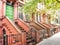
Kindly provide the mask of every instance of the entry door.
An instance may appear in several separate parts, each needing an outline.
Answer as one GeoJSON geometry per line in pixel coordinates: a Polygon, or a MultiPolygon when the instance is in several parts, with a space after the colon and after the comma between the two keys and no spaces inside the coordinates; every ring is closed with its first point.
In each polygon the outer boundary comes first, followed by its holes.
{"type": "Polygon", "coordinates": [[[6,15],[9,19],[13,20],[14,14],[14,9],[13,5],[7,4],[6,5],[6,15]]]}
{"type": "Polygon", "coordinates": [[[3,31],[3,45],[8,45],[8,43],[6,33],[5,29],[1,30],[3,31]]]}

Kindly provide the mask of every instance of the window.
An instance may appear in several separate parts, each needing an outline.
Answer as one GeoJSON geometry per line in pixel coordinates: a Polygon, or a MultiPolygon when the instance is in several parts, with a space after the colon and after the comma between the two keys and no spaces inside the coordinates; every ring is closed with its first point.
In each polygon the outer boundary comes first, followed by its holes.
{"type": "Polygon", "coordinates": [[[40,14],[37,13],[35,17],[35,21],[38,22],[42,21],[41,20],[41,18],[40,14]]]}
{"type": "Polygon", "coordinates": [[[30,17],[27,13],[26,16],[26,21],[30,21],[30,17]]]}
{"type": "Polygon", "coordinates": [[[18,17],[23,20],[23,10],[21,10],[21,6],[19,6],[18,9],[18,17]]]}
{"type": "Polygon", "coordinates": [[[19,12],[19,18],[23,20],[23,13],[19,12]]]}

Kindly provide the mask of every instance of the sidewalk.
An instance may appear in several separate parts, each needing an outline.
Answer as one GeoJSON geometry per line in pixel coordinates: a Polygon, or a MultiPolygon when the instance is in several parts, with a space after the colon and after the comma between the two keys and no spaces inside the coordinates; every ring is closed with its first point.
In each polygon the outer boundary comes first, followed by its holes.
{"type": "Polygon", "coordinates": [[[36,45],[60,45],[60,32],[58,33],[57,33],[51,37],[47,39],[44,40],[38,44],[36,45]]]}

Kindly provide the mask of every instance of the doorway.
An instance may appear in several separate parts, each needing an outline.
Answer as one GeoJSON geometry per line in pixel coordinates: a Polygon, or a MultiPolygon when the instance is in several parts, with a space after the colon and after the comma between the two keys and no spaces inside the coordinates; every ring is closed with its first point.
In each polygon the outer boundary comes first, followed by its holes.
{"type": "Polygon", "coordinates": [[[6,30],[4,29],[2,30],[3,34],[3,45],[7,45],[8,43],[7,44],[8,40],[7,42],[6,30]]]}

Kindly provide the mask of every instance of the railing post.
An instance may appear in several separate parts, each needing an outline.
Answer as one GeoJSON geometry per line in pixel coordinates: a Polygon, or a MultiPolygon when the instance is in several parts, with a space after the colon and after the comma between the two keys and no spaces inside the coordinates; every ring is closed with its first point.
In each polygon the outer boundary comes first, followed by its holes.
{"type": "Polygon", "coordinates": [[[48,28],[47,31],[48,37],[50,37],[50,30],[48,28]]]}
{"type": "Polygon", "coordinates": [[[24,32],[22,32],[22,45],[26,45],[26,33],[24,32]]]}
{"type": "Polygon", "coordinates": [[[31,34],[34,39],[35,39],[36,35],[35,36],[36,31],[33,29],[31,29],[31,34]]]}
{"type": "Polygon", "coordinates": [[[37,38],[36,37],[37,35],[37,31],[36,30],[32,30],[32,35],[35,41],[35,45],[37,42],[37,38]]]}
{"type": "Polygon", "coordinates": [[[40,37],[39,32],[36,32],[36,43],[39,43],[40,39],[41,41],[40,37]]]}

